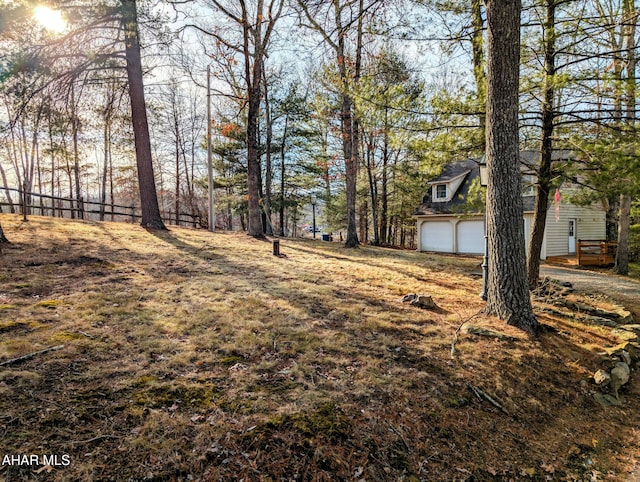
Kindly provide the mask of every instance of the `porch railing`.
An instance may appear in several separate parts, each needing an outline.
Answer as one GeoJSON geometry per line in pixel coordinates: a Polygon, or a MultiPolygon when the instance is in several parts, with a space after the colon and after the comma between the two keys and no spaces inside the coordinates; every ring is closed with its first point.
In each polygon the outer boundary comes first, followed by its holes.
{"type": "Polygon", "coordinates": [[[577,245],[577,253],[578,265],[585,266],[606,266],[614,264],[616,255],[617,243],[604,240],[578,240],[577,245]]]}

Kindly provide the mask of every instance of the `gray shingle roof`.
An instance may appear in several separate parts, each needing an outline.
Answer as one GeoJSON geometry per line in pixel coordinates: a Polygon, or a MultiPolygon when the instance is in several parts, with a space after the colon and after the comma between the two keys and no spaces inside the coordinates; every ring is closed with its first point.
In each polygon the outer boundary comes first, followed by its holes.
{"type": "MultiPolygon", "coordinates": [[[[467,160],[453,162],[446,165],[441,174],[430,181],[430,185],[420,205],[416,208],[414,215],[452,214],[464,212],[463,208],[466,202],[471,184],[475,178],[479,177],[479,164],[482,159],[465,159],[467,160]],[[439,183],[447,183],[465,173],[467,173],[457,191],[448,202],[434,202],[431,198],[432,194],[431,185],[439,183]]],[[[537,150],[520,151],[520,160],[524,167],[532,167],[538,164],[540,154],[537,150]]],[[[568,150],[554,150],[552,154],[552,161],[568,160],[576,156],[573,152],[568,150]]],[[[524,196],[523,201],[523,212],[532,212],[534,208],[535,196],[524,196]]]]}
{"type": "Polygon", "coordinates": [[[467,173],[457,191],[448,202],[433,202],[431,198],[432,194],[432,190],[428,189],[421,203],[417,208],[413,215],[445,214],[456,212],[460,212],[461,208],[465,203],[472,181],[479,176],[479,160],[473,159],[466,159],[468,160],[453,162],[446,165],[441,174],[432,180],[433,183],[447,182],[460,176],[466,172],[467,173]]]}

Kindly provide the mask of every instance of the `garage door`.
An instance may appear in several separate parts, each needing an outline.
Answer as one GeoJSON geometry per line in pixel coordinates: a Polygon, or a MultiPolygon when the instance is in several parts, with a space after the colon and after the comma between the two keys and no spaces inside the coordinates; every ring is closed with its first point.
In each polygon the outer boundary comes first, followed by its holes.
{"type": "Polygon", "coordinates": [[[422,251],[453,252],[453,224],[447,221],[435,221],[431,222],[423,222],[421,229],[421,237],[422,251]]]}
{"type": "Polygon", "coordinates": [[[480,220],[469,220],[465,221],[460,221],[457,225],[457,230],[458,252],[466,254],[483,254],[484,250],[484,223],[480,220]]]}

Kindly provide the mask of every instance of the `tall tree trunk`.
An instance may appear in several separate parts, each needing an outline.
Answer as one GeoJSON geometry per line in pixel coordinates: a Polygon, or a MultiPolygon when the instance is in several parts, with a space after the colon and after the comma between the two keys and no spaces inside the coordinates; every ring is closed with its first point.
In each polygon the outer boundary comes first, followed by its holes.
{"type": "Polygon", "coordinates": [[[389,107],[385,105],[384,116],[384,127],[383,144],[382,161],[381,184],[381,191],[380,196],[381,200],[380,221],[380,242],[385,245],[388,241],[387,229],[388,223],[388,175],[389,153],[389,130],[390,128],[388,118],[389,107]]]}
{"type": "MultiPolygon", "coordinates": [[[[73,200],[74,194],[74,190],[73,177],[72,173],[73,169],[70,163],[67,146],[67,142],[66,133],[62,138],[62,152],[64,152],[65,158],[65,166],[64,171],[67,175],[67,179],[69,192],[69,198],[73,200]]],[[[70,215],[71,219],[75,219],[76,215],[72,205],[70,205],[70,215]]],[[[61,209],[62,217],[64,217],[64,210],[61,209]]],[[[61,206],[64,206],[64,201],[61,201],[61,206]]]]}
{"type": "Polygon", "coordinates": [[[113,163],[113,159],[111,153],[111,148],[109,154],[109,198],[111,205],[111,221],[115,221],[115,217],[113,204],[115,204],[114,189],[115,191],[114,180],[113,163]]]}
{"type": "Polygon", "coordinates": [[[0,223],[0,244],[4,244],[9,243],[9,241],[6,237],[5,235],[2,227],[0,223]]]}
{"type": "MultiPolygon", "coordinates": [[[[263,69],[271,34],[278,19],[282,12],[284,0],[276,0],[269,3],[269,7],[265,13],[265,0],[258,0],[252,3],[256,15],[255,20],[250,20],[246,0],[239,0],[239,6],[242,12],[239,16],[233,13],[217,0],[211,0],[212,4],[231,21],[239,25],[242,32],[242,45],[237,49],[242,51],[244,63],[244,81],[246,85],[247,107],[247,125],[246,132],[247,166],[248,216],[248,234],[257,237],[264,237],[264,233],[260,205],[260,171],[258,122],[260,105],[262,98],[261,85],[263,78],[263,69]]],[[[213,37],[220,39],[214,32],[213,37]]]]}
{"type": "Polygon", "coordinates": [[[357,153],[357,139],[354,134],[353,101],[349,93],[350,89],[350,75],[348,71],[345,40],[345,30],[342,24],[341,14],[342,10],[334,2],[336,29],[338,33],[338,39],[336,52],[341,84],[341,126],[343,150],[345,166],[347,232],[345,246],[351,248],[359,246],[357,230],[356,202],[357,194],[357,174],[358,170],[357,153]]]}
{"type": "MultiPolygon", "coordinates": [[[[378,210],[378,202],[377,189],[374,168],[374,149],[375,151],[373,136],[372,134],[369,139],[368,148],[366,154],[366,165],[368,178],[371,203],[372,225],[373,225],[374,235],[373,245],[378,246],[380,245],[380,240],[378,210]]],[[[366,217],[366,209],[364,212],[366,217]]]]}
{"type": "Polygon", "coordinates": [[[50,195],[52,198],[52,216],[55,216],[55,199],[53,199],[55,196],[55,182],[56,170],[54,141],[53,130],[53,120],[51,114],[51,108],[48,112],[48,134],[50,150],[50,167],[51,171],[50,188],[50,195]]]}
{"type": "MultiPolygon", "coordinates": [[[[357,192],[358,150],[358,120],[353,116],[354,102],[350,93],[352,84],[357,82],[361,66],[362,49],[364,4],[363,0],[359,0],[357,15],[351,15],[351,19],[357,19],[357,35],[355,51],[355,69],[350,70],[348,66],[346,39],[353,21],[345,25],[342,17],[345,10],[351,8],[356,2],[342,2],[338,0],[332,0],[328,2],[333,10],[333,28],[326,29],[316,20],[316,16],[310,10],[307,0],[299,0],[297,2],[313,29],[320,33],[335,52],[341,93],[340,106],[340,120],[342,140],[342,147],[345,165],[346,207],[347,233],[345,243],[345,247],[357,247],[359,243],[358,239],[357,210],[356,202],[357,192]],[[333,41],[333,34],[337,39],[333,41]]],[[[317,2],[318,6],[324,2],[317,2]]],[[[370,3],[369,8],[374,5],[370,3]]]]}
{"type": "Polygon", "coordinates": [[[534,290],[538,284],[540,267],[540,259],[546,223],[552,175],[552,160],[553,142],[552,138],[554,129],[555,61],[556,54],[555,49],[556,38],[555,29],[555,0],[546,0],[546,17],[544,25],[544,69],[545,77],[543,85],[542,120],[542,132],[539,164],[537,170],[536,196],[535,200],[532,231],[529,240],[529,246],[527,264],[528,289],[534,290]]]}
{"type": "Polygon", "coordinates": [[[3,181],[3,183],[5,190],[5,196],[6,196],[9,207],[11,213],[15,213],[15,209],[11,195],[11,191],[9,191],[9,187],[5,170],[3,168],[1,164],[0,166],[0,175],[3,181]]]}
{"type": "Polygon", "coordinates": [[[265,145],[265,176],[264,199],[263,205],[265,215],[267,219],[266,226],[265,225],[267,235],[273,235],[273,230],[271,220],[271,208],[272,186],[272,169],[271,149],[273,133],[273,121],[271,117],[271,112],[268,91],[267,89],[268,85],[266,77],[263,72],[263,80],[265,88],[265,95],[264,93],[265,103],[266,136],[265,145]]]}
{"type": "Polygon", "coordinates": [[[520,45],[520,21],[521,5],[519,0],[489,0],[487,4],[488,42],[486,156],[489,174],[489,182],[487,196],[487,219],[489,250],[489,264],[487,312],[504,320],[509,324],[531,333],[539,332],[540,327],[533,313],[527,285],[519,152],[518,126],[520,45]]]}
{"type": "Polygon", "coordinates": [[[158,202],[152,158],[145,99],[138,29],[136,0],[122,0],[123,26],[125,34],[125,44],[127,71],[135,145],[137,169],[142,216],[141,225],[146,228],[164,230],[166,229],[161,217],[158,202]]]}
{"type": "Polygon", "coordinates": [[[280,206],[279,210],[280,236],[285,236],[285,191],[286,185],[285,181],[286,159],[285,152],[289,118],[287,113],[285,120],[282,139],[281,150],[280,189],[280,206]]]}
{"type": "Polygon", "coordinates": [[[365,198],[360,204],[359,211],[359,229],[360,233],[359,234],[360,238],[364,243],[368,243],[368,203],[365,198]]]}
{"type": "MultiPolygon", "coordinates": [[[[613,92],[611,100],[612,104],[611,116],[615,130],[621,128],[623,117],[622,109],[623,103],[623,97],[622,80],[624,68],[623,61],[623,53],[624,32],[623,30],[621,37],[617,28],[612,26],[612,28],[608,28],[606,34],[608,35],[609,47],[613,57],[613,62],[607,68],[609,72],[613,75],[613,92]]],[[[607,194],[606,203],[606,234],[608,240],[612,240],[617,239],[618,231],[618,219],[620,207],[619,201],[620,197],[619,192],[607,194]]],[[[608,2],[596,1],[593,3],[601,17],[613,21],[614,14],[606,11],[605,6],[608,2]]],[[[608,112],[602,113],[600,105],[598,119],[608,118],[608,112]]],[[[623,12],[624,10],[624,0],[623,2],[623,12]]]]}
{"type": "MultiPolygon", "coordinates": [[[[625,128],[634,135],[636,115],[636,79],[635,74],[637,62],[636,57],[636,27],[638,15],[634,0],[623,0],[623,31],[624,53],[626,60],[625,101],[626,106],[625,117],[625,128]]],[[[629,244],[631,217],[631,195],[624,191],[620,196],[619,207],[617,242],[616,256],[614,270],[617,274],[628,275],[629,269],[629,244]]]]}
{"type": "Polygon", "coordinates": [[[179,126],[176,118],[174,128],[176,130],[175,149],[175,196],[174,200],[175,218],[175,224],[178,225],[180,224],[180,219],[179,215],[180,209],[180,166],[179,133],[179,126]]]}
{"type": "Polygon", "coordinates": [[[82,196],[81,193],[79,151],[78,139],[79,131],[79,122],[75,94],[75,85],[72,83],[71,90],[71,113],[72,142],[73,146],[73,164],[76,199],[77,214],[79,219],[84,219],[82,196]]]}
{"type": "MultiPolygon", "coordinates": [[[[358,239],[356,219],[357,175],[357,160],[354,160],[353,151],[354,140],[353,135],[352,102],[350,96],[344,91],[342,95],[341,118],[341,127],[343,148],[345,167],[347,226],[347,233],[345,243],[345,247],[357,247],[359,243],[358,239]]],[[[348,80],[345,73],[341,72],[341,76],[343,80],[343,90],[348,89],[348,80]]],[[[345,63],[344,55],[338,62],[345,63]]],[[[346,67],[341,66],[340,71],[346,70],[346,67]]]]}
{"type": "Polygon", "coordinates": [[[482,145],[479,147],[482,153],[484,149],[485,138],[484,134],[486,130],[486,63],[484,53],[484,24],[482,12],[482,0],[471,0],[471,9],[473,30],[472,35],[473,73],[476,85],[478,105],[479,110],[478,117],[482,145]]]}
{"type": "MultiPolygon", "coordinates": [[[[247,14],[245,2],[242,1],[244,37],[245,80],[247,85],[248,97],[247,132],[247,168],[248,208],[248,234],[255,237],[264,237],[264,232],[259,204],[260,180],[259,142],[258,119],[261,96],[262,65],[264,52],[262,46],[262,35],[261,31],[262,19],[258,17],[254,30],[254,53],[250,54],[250,44],[251,26],[247,14]]],[[[261,18],[264,4],[263,0],[258,0],[257,9],[258,14],[261,18]]]]}
{"type": "Polygon", "coordinates": [[[618,227],[617,246],[614,270],[617,274],[628,275],[629,271],[629,249],[630,227],[630,222],[631,196],[627,194],[621,194],[620,199],[619,218],[618,227]]]}
{"type": "Polygon", "coordinates": [[[233,194],[233,187],[229,185],[226,189],[227,198],[228,200],[226,205],[227,213],[227,229],[230,231],[234,230],[233,229],[233,215],[231,203],[231,199],[233,194]]]}
{"type": "Polygon", "coordinates": [[[108,169],[110,160],[111,142],[111,117],[109,112],[105,116],[105,122],[103,134],[104,134],[104,154],[102,175],[100,193],[101,198],[100,213],[100,220],[104,222],[106,207],[106,197],[107,183],[108,169]]]}

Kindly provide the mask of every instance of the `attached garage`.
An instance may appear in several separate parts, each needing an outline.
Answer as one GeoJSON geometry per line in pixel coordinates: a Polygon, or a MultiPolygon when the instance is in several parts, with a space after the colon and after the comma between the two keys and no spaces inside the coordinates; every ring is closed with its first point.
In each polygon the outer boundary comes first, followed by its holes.
{"type": "Polygon", "coordinates": [[[419,220],[419,241],[420,251],[428,251],[446,253],[475,254],[482,254],[484,251],[484,222],[482,218],[478,219],[462,219],[452,216],[448,216],[437,220],[419,220]]]}
{"type": "Polygon", "coordinates": [[[470,254],[484,254],[484,222],[481,220],[464,220],[458,222],[456,226],[457,234],[457,253],[470,254]]]}
{"type": "Polygon", "coordinates": [[[420,227],[420,245],[422,251],[430,251],[450,253],[453,252],[454,241],[453,236],[454,232],[452,223],[448,221],[428,221],[422,223],[420,227]]]}
{"type": "MultiPolygon", "coordinates": [[[[413,213],[416,220],[417,246],[419,251],[479,255],[484,253],[484,215],[481,208],[474,203],[478,200],[477,188],[480,183],[480,166],[482,159],[467,159],[462,161],[447,164],[439,175],[428,182],[428,188],[420,204],[413,213]]],[[[553,256],[565,256],[576,251],[579,240],[595,240],[606,239],[606,214],[600,205],[586,206],[577,206],[566,201],[562,198],[551,207],[547,215],[541,254],[541,260],[553,256]]],[[[535,197],[526,191],[523,195],[523,226],[528,246],[532,225],[535,197]]],[[[535,174],[526,166],[535,164],[539,158],[539,151],[524,151],[520,153],[521,160],[526,161],[522,166],[522,174],[527,185],[535,183],[535,174]]],[[[554,162],[573,159],[575,154],[569,151],[553,151],[554,162]]],[[[578,187],[564,182],[562,189],[569,192],[578,187]]]]}

